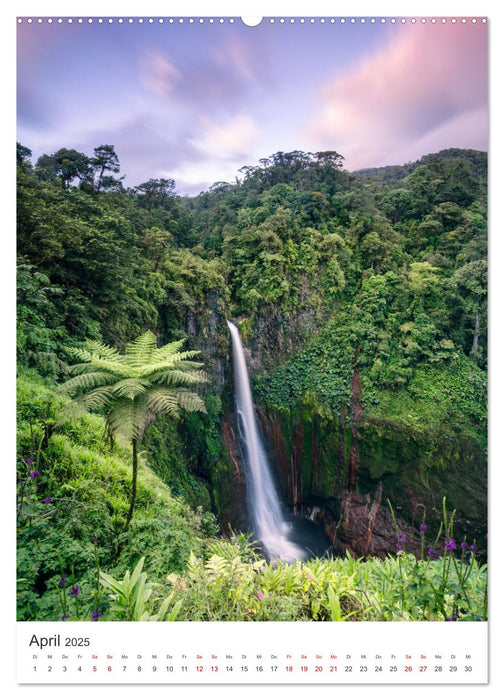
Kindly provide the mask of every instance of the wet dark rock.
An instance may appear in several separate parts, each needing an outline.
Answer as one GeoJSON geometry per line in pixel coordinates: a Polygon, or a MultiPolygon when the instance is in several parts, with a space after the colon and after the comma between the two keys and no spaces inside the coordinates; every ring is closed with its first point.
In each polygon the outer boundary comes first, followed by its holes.
{"type": "Polygon", "coordinates": [[[232,468],[226,474],[225,483],[220,480],[219,487],[223,502],[219,517],[221,528],[224,532],[249,530],[246,502],[246,488],[245,479],[241,467],[241,457],[239,445],[236,434],[234,417],[230,415],[223,421],[223,439],[227,449],[232,468]]]}
{"type": "Polygon", "coordinates": [[[374,494],[348,494],[337,504],[337,508],[315,504],[299,506],[296,510],[298,516],[319,524],[323,527],[327,537],[332,544],[335,554],[344,555],[348,553],[355,557],[375,557],[384,558],[389,554],[396,554],[398,544],[406,551],[419,555],[420,549],[420,541],[418,533],[409,525],[399,518],[397,522],[400,536],[400,541],[390,510],[381,504],[381,489],[380,484],[374,494]]]}

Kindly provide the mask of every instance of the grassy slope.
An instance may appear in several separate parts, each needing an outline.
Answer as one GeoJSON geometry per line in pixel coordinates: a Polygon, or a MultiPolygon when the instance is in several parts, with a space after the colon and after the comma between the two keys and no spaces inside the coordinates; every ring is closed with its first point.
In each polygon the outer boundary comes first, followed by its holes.
{"type": "Polygon", "coordinates": [[[65,402],[34,373],[21,373],[18,384],[18,470],[19,490],[23,497],[20,504],[18,549],[19,619],[59,619],[62,613],[62,595],[86,617],[99,605],[97,583],[98,567],[119,574],[134,565],[140,556],[146,555],[146,571],[155,576],[183,570],[191,551],[203,551],[204,537],[212,531],[212,517],[192,509],[179,498],[173,498],[168,487],[153,472],[144,459],[140,460],[137,504],[134,519],[128,534],[122,534],[128,505],[131,476],[131,455],[128,446],[108,443],[104,440],[103,419],[89,415],[56,427],[48,442],[44,446],[44,432],[57,418],[65,402]],[[79,585],[79,597],[69,597],[70,587],[79,585]],[[59,581],[65,579],[68,585],[59,587],[59,581]]]}

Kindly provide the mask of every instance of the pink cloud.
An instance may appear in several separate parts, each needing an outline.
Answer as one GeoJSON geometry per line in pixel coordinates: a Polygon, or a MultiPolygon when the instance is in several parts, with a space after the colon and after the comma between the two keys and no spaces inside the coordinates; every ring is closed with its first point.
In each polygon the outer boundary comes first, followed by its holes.
{"type": "Polygon", "coordinates": [[[143,80],[146,86],[159,98],[165,98],[169,96],[177,84],[181,79],[181,74],[173,64],[164,56],[160,53],[154,53],[147,56],[143,63],[143,80]]]}
{"type": "Polygon", "coordinates": [[[363,59],[358,66],[342,76],[338,76],[321,90],[316,108],[318,112],[309,125],[308,138],[319,148],[334,148],[344,155],[349,169],[396,162],[399,157],[413,159],[429,151],[452,146],[486,148],[487,51],[486,46],[486,25],[458,24],[454,25],[412,25],[396,28],[396,33],[386,47],[363,59]]]}

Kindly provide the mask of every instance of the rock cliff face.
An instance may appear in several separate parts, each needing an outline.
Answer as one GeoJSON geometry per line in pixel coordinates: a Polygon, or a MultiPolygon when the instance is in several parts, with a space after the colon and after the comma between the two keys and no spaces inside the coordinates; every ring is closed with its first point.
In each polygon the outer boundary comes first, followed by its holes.
{"type": "Polygon", "coordinates": [[[246,506],[246,488],[245,479],[242,469],[242,463],[238,439],[236,435],[235,418],[233,413],[228,413],[223,422],[223,431],[222,435],[226,453],[224,457],[218,463],[212,474],[212,488],[217,509],[217,515],[222,531],[228,534],[232,531],[248,531],[250,528],[246,506]]]}
{"type": "Polygon", "coordinates": [[[222,300],[216,292],[210,292],[206,295],[204,304],[197,305],[187,313],[185,324],[185,331],[190,341],[192,349],[198,349],[201,353],[201,357],[205,364],[205,369],[210,379],[209,383],[215,393],[221,394],[224,388],[229,370],[228,363],[228,332],[222,300]]]}
{"type": "Polygon", "coordinates": [[[263,374],[287,359],[295,352],[303,347],[309,337],[320,329],[324,317],[321,311],[308,307],[300,310],[287,318],[282,311],[274,307],[271,307],[245,321],[241,328],[242,335],[250,373],[263,374]]]}
{"type": "Polygon", "coordinates": [[[419,551],[418,527],[424,521],[428,526],[430,535],[436,532],[442,519],[442,500],[446,496],[448,510],[456,509],[455,528],[457,537],[476,538],[480,550],[485,549],[486,481],[485,461],[479,447],[466,439],[456,447],[449,441],[422,438],[392,425],[379,425],[359,415],[358,428],[344,413],[336,420],[309,413],[305,407],[299,405],[290,410],[265,407],[261,408],[261,422],[280,486],[283,499],[303,516],[322,523],[337,552],[347,550],[358,556],[371,555],[383,556],[387,552],[396,552],[396,533],[387,502],[391,501],[402,532],[407,536],[405,548],[409,551],[419,551]],[[359,467],[355,491],[348,490],[350,468],[357,450],[359,457],[359,467]]]}
{"type": "Polygon", "coordinates": [[[399,544],[408,551],[419,555],[421,548],[419,533],[413,527],[400,518],[395,520],[399,529],[400,543],[393,518],[389,509],[381,505],[382,486],[380,482],[374,495],[368,494],[345,493],[340,501],[335,501],[328,505],[299,506],[296,511],[299,515],[321,525],[336,554],[343,555],[347,552],[355,557],[376,557],[383,558],[389,553],[396,552],[399,544]]]}

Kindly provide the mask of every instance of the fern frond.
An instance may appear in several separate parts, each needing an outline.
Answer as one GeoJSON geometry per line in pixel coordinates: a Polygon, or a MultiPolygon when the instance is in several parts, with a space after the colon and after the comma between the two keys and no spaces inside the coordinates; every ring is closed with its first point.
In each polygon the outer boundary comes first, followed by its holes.
{"type": "Polygon", "coordinates": [[[156,336],[150,331],[148,331],[137,338],[126,346],[124,359],[129,366],[137,367],[151,362],[152,355],[156,348],[157,343],[156,336]]]}
{"type": "Polygon", "coordinates": [[[215,574],[225,574],[228,567],[228,562],[222,557],[218,555],[212,555],[208,561],[204,565],[206,569],[215,574]]]}
{"type": "Polygon", "coordinates": [[[112,401],[114,400],[114,395],[112,389],[107,386],[105,387],[100,387],[96,388],[81,398],[77,399],[77,402],[81,402],[85,406],[88,411],[94,411],[108,405],[112,401]]]}
{"type": "Polygon", "coordinates": [[[192,551],[191,551],[186,567],[187,577],[191,580],[197,580],[201,575],[202,565],[196,557],[192,551]]]}
{"type": "Polygon", "coordinates": [[[138,397],[150,387],[150,382],[144,379],[136,378],[127,378],[121,380],[114,384],[113,389],[114,394],[118,397],[131,399],[132,400],[138,397]]]}
{"type": "Polygon", "coordinates": [[[179,350],[183,345],[185,341],[183,340],[174,341],[158,348],[156,348],[152,354],[152,362],[155,364],[163,361],[169,357],[179,354],[179,350]]]}
{"type": "Polygon", "coordinates": [[[86,346],[94,356],[98,357],[112,361],[116,361],[121,358],[120,353],[114,348],[99,341],[95,340],[86,340],[86,346]]]}
{"type": "Polygon", "coordinates": [[[61,385],[60,390],[68,392],[67,393],[88,391],[95,387],[106,384],[112,384],[115,377],[110,373],[102,371],[94,371],[96,372],[83,373],[68,380],[63,384],[61,385]]]}
{"type": "Polygon", "coordinates": [[[204,363],[200,362],[191,361],[185,360],[175,362],[175,368],[182,371],[190,371],[199,369],[204,366],[204,363]]]}
{"type": "Polygon", "coordinates": [[[178,415],[179,407],[178,392],[173,390],[163,389],[159,388],[151,391],[146,398],[145,405],[146,405],[146,409],[154,414],[178,415]]]}
{"type": "Polygon", "coordinates": [[[187,411],[197,411],[207,413],[207,411],[204,403],[200,396],[192,392],[178,391],[178,400],[180,407],[187,411]]]}
{"type": "Polygon", "coordinates": [[[83,362],[73,365],[69,369],[70,373],[74,375],[80,375],[92,373],[99,369],[103,371],[117,376],[117,380],[121,377],[127,377],[134,373],[132,369],[127,366],[123,356],[118,355],[117,359],[108,359],[90,355],[85,349],[79,349],[79,355],[80,359],[88,358],[83,362]]]}
{"type": "Polygon", "coordinates": [[[91,365],[98,369],[109,372],[114,375],[117,375],[118,380],[120,377],[127,378],[132,376],[137,376],[138,374],[132,367],[127,365],[123,357],[116,361],[110,361],[99,358],[95,358],[91,361],[91,365]]]}
{"type": "MultiPolygon", "coordinates": [[[[181,353],[176,356],[169,357],[161,362],[155,364],[153,363],[146,364],[138,368],[138,376],[147,376],[153,373],[163,370],[175,370],[182,369],[183,361],[179,360],[181,353]]],[[[202,367],[204,363],[191,363],[197,368],[202,367]]]]}
{"type": "Polygon", "coordinates": [[[172,359],[169,358],[160,363],[154,364],[150,363],[141,365],[137,367],[137,375],[145,377],[152,375],[162,370],[166,370],[170,371],[174,368],[175,364],[172,359]]]}
{"type": "Polygon", "coordinates": [[[70,355],[83,362],[90,362],[93,356],[89,350],[84,347],[72,347],[64,346],[65,351],[70,355]]]}
{"type": "Polygon", "coordinates": [[[178,352],[177,359],[178,361],[182,361],[190,359],[197,356],[201,354],[201,351],[197,350],[189,350],[191,351],[186,351],[179,353],[178,352]]]}
{"type": "Polygon", "coordinates": [[[207,375],[202,371],[185,372],[178,370],[168,370],[168,371],[156,373],[151,379],[152,382],[158,382],[168,387],[179,386],[190,386],[208,381],[207,375]]]}
{"type": "Polygon", "coordinates": [[[65,349],[68,353],[84,362],[90,362],[94,359],[98,358],[105,359],[112,361],[116,361],[122,357],[119,352],[113,348],[105,344],[95,340],[87,340],[85,346],[77,347],[65,347],[65,349]]]}
{"type": "Polygon", "coordinates": [[[69,373],[73,375],[78,375],[80,374],[93,372],[96,369],[91,361],[83,362],[69,366],[69,373]]]}
{"type": "Polygon", "coordinates": [[[150,418],[149,414],[140,405],[128,399],[120,399],[116,398],[106,416],[106,425],[112,434],[120,435],[130,442],[133,438],[140,439],[150,418]]]}

